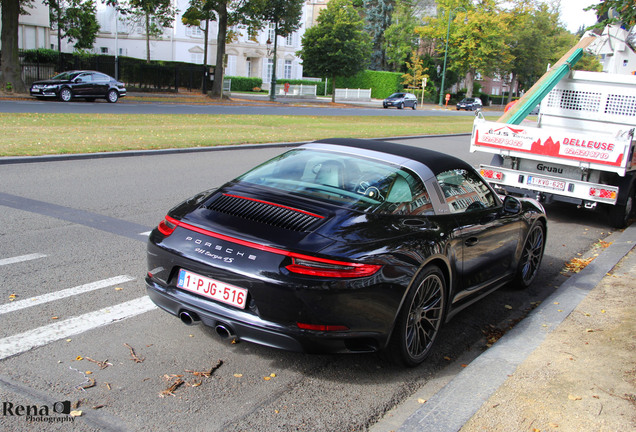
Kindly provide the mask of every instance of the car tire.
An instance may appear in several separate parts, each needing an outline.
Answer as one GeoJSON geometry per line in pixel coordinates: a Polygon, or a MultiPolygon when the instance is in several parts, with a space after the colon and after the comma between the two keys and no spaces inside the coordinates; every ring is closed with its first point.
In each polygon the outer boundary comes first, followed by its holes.
{"type": "Polygon", "coordinates": [[[631,185],[627,198],[623,204],[607,205],[609,223],[614,228],[621,229],[626,227],[630,218],[634,211],[635,189],[634,185],[631,185]]]}
{"type": "Polygon", "coordinates": [[[397,105],[397,109],[401,110],[402,108],[403,110],[404,105],[403,103],[399,103],[401,104],[397,105]]]}
{"type": "Polygon", "coordinates": [[[517,271],[513,283],[513,287],[522,289],[530,286],[534,280],[538,272],[542,259],[545,247],[545,228],[542,222],[538,222],[532,226],[527,236],[524,243],[520,260],[518,264],[517,271]]]}
{"type": "Polygon", "coordinates": [[[414,103],[412,107],[413,110],[416,110],[417,108],[417,103],[414,103]]]}
{"type": "Polygon", "coordinates": [[[59,95],[59,99],[63,102],[69,102],[72,98],[73,97],[72,92],[70,88],[65,87],[60,90],[59,95]]]}
{"type": "Polygon", "coordinates": [[[433,264],[424,268],[415,279],[398,315],[391,339],[387,348],[389,354],[396,363],[410,367],[414,367],[422,363],[429,354],[444,321],[448,294],[447,282],[441,269],[433,264]]]}
{"type": "Polygon", "coordinates": [[[119,94],[116,90],[112,89],[110,89],[107,94],[106,97],[107,101],[110,103],[115,103],[117,102],[119,98],[119,94]]]}

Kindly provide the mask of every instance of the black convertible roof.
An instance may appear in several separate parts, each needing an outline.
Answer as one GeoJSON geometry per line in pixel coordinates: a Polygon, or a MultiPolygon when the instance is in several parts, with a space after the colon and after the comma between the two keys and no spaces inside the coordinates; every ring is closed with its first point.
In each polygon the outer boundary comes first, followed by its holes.
{"type": "Polygon", "coordinates": [[[461,168],[469,170],[473,170],[472,166],[466,162],[456,157],[439,152],[427,149],[384,141],[375,140],[336,138],[314,141],[317,143],[330,144],[365,149],[385,153],[402,157],[416,161],[425,165],[436,175],[449,170],[461,168]]]}

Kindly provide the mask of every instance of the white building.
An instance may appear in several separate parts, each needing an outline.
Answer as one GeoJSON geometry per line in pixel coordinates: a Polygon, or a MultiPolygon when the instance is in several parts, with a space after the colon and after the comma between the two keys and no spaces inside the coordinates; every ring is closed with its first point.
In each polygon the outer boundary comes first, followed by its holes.
{"type": "MultiPolygon", "coordinates": [[[[32,8],[26,8],[28,15],[20,15],[18,25],[18,48],[22,50],[45,48],[49,48],[50,33],[49,14],[48,6],[44,5],[41,0],[34,0],[32,4],[32,8]]],[[[1,29],[1,20],[0,27],[1,29]]]]}
{"type": "MultiPolygon", "coordinates": [[[[246,29],[232,28],[238,35],[236,40],[226,45],[226,61],[225,74],[231,76],[256,77],[262,78],[265,89],[269,87],[273,62],[271,51],[273,43],[268,48],[267,41],[273,41],[274,28],[270,26],[257,34],[254,38],[248,37],[246,29]]],[[[101,28],[92,51],[99,54],[117,55],[145,59],[147,55],[146,50],[146,39],[143,26],[139,26],[116,13],[115,9],[97,2],[97,17],[101,28]]],[[[178,11],[172,27],[164,29],[163,36],[150,40],[150,60],[176,61],[202,64],[204,55],[204,33],[201,29],[185,26],[181,21],[181,14],[188,8],[189,0],[173,0],[178,11]]],[[[315,3],[326,3],[325,0],[309,0],[304,8],[300,29],[287,37],[279,37],[277,55],[277,79],[301,79],[303,71],[300,58],[294,54],[301,49],[301,39],[307,24],[307,16],[312,17],[315,3]]],[[[217,32],[218,26],[216,21],[210,21],[207,65],[216,65],[217,32]]],[[[73,52],[73,46],[62,40],[62,52],[73,52]]],[[[57,40],[52,33],[50,48],[57,49],[57,40]]]]}

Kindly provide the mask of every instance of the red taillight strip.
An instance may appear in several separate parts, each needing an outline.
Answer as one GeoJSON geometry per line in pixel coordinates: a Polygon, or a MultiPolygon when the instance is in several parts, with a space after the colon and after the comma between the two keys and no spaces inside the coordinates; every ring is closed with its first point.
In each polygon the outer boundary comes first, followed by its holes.
{"type": "Polygon", "coordinates": [[[346,331],[350,329],[347,326],[341,325],[320,325],[303,323],[297,322],[297,326],[301,329],[307,330],[322,331],[346,331]]]}
{"type": "Polygon", "coordinates": [[[352,269],[340,269],[336,270],[328,269],[315,269],[305,266],[290,265],[286,267],[289,270],[304,274],[316,276],[341,277],[355,277],[368,276],[377,272],[382,267],[379,265],[345,262],[310,256],[296,253],[236,238],[218,233],[192,225],[182,221],[178,221],[167,216],[166,220],[181,227],[204,235],[263,251],[294,258],[337,266],[348,267],[352,269]]]}
{"type": "Polygon", "coordinates": [[[307,215],[318,218],[322,219],[325,217],[323,216],[295,208],[282,205],[270,202],[252,198],[236,195],[223,193],[224,197],[225,196],[242,199],[256,202],[286,209],[301,213],[307,215]]]}

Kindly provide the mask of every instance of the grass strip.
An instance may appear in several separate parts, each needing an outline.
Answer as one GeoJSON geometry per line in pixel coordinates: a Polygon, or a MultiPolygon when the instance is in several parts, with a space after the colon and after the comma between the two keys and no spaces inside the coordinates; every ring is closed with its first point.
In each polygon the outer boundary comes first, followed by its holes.
{"type": "Polygon", "coordinates": [[[26,114],[0,114],[0,156],[19,156],[122,151],[127,150],[176,148],[284,142],[307,141],[333,137],[356,138],[369,138],[471,132],[473,122],[473,116],[459,117],[312,116],[226,115],[167,115],[147,114],[131,115],[109,114],[26,114]]]}

